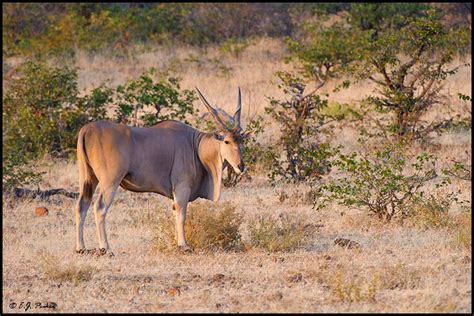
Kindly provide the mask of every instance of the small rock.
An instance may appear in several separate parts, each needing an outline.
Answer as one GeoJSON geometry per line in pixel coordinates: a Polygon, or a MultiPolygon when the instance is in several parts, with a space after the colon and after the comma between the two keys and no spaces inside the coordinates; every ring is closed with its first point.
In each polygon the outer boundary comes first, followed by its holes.
{"type": "Polygon", "coordinates": [[[49,212],[47,208],[45,207],[37,207],[35,211],[35,215],[38,217],[40,217],[48,215],[49,212]]]}
{"type": "Polygon", "coordinates": [[[327,260],[331,260],[333,258],[329,255],[325,254],[324,256],[323,254],[323,259],[327,260]]]}
{"type": "Polygon", "coordinates": [[[461,259],[461,263],[465,263],[466,264],[471,262],[471,258],[469,256],[465,256],[465,257],[461,259]]]}
{"type": "Polygon", "coordinates": [[[145,277],[144,279],[144,283],[151,283],[153,279],[150,277],[145,277]]]}
{"type": "Polygon", "coordinates": [[[140,286],[138,285],[136,285],[132,287],[132,293],[135,294],[139,294],[140,290],[140,286]]]}
{"type": "Polygon", "coordinates": [[[175,297],[175,296],[179,296],[180,294],[180,289],[177,287],[171,287],[167,289],[167,292],[168,296],[175,297]]]}
{"type": "Polygon", "coordinates": [[[345,247],[349,249],[358,248],[360,248],[360,244],[354,241],[348,239],[340,238],[336,238],[333,243],[342,247],[345,247]]]}
{"type": "Polygon", "coordinates": [[[288,278],[287,276],[287,281],[291,283],[296,283],[302,281],[302,279],[303,277],[301,273],[297,273],[297,274],[289,276],[288,278]]]}
{"type": "Polygon", "coordinates": [[[215,307],[216,305],[216,308],[219,308],[223,307],[223,304],[219,303],[216,303],[215,307]]]}
{"type": "Polygon", "coordinates": [[[283,298],[283,294],[279,291],[278,292],[271,294],[267,295],[266,299],[267,298],[270,301],[278,301],[282,299],[283,298]]]}
{"type": "Polygon", "coordinates": [[[218,273],[219,274],[215,274],[212,278],[212,282],[218,282],[223,281],[223,280],[225,277],[225,275],[218,273]]]}

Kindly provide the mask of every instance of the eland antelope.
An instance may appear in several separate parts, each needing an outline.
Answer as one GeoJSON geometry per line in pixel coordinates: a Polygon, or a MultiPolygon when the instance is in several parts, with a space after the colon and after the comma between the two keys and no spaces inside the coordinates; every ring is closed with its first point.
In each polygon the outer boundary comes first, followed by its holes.
{"type": "Polygon", "coordinates": [[[81,253],[85,251],[83,230],[86,214],[97,186],[99,185],[99,192],[94,208],[100,252],[113,254],[109,248],[106,234],[105,223],[106,216],[119,186],[132,192],[154,192],[172,199],[176,220],[176,237],[178,246],[185,251],[191,250],[186,242],[184,228],[185,224],[187,204],[199,197],[211,200],[215,202],[219,200],[223,167],[228,163],[239,174],[244,171],[245,166],[242,157],[242,139],[247,136],[242,131],[240,124],[241,108],[241,93],[239,87],[237,110],[233,116],[211,106],[201,92],[196,88],[201,99],[218,126],[220,132],[204,133],[180,122],[171,120],[162,121],[151,127],[133,127],[106,121],[92,122],[82,127],[78,134],[77,151],[78,159],[80,194],[75,213],[76,219],[76,252],[81,253]]]}

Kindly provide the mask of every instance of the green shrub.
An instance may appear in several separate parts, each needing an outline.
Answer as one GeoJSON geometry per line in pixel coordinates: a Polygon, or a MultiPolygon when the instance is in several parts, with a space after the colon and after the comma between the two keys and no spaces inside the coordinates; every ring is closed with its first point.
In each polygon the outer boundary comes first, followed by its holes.
{"type": "Polygon", "coordinates": [[[471,165],[467,165],[460,161],[456,160],[452,160],[452,164],[448,164],[448,166],[443,168],[442,171],[446,176],[468,181],[472,181],[472,167],[471,165]]]}
{"type": "Polygon", "coordinates": [[[329,159],[334,152],[329,143],[320,140],[322,134],[331,132],[324,127],[330,122],[337,119],[324,114],[322,110],[328,106],[328,101],[316,94],[316,90],[304,96],[306,85],[303,80],[296,75],[279,71],[278,76],[281,81],[280,87],[289,98],[288,100],[278,100],[272,97],[270,98],[270,105],[264,109],[280,124],[281,136],[276,145],[283,153],[283,159],[273,156],[271,177],[274,181],[276,177],[294,181],[304,181],[310,178],[317,178],[329,172],[330,168],[329,159]]]}
{"type": "Polygon", "coordinates": [[[119,85],[116,90],[117,107],[115,113],[117,122],[135,126],[148,126],[153,125],[162,120],[174,119],[186,121],[186,116],[195,114],[198,110],[193,107],[193,101],[197,99],[194,92],[186,89],[181,91],[179,81],[177,78],[170,77],[166,79],[162,79],[157,82],[153,80],[152,76],[157,72],[155,68],[151,68],[145,72],[136,80],[130,80],[123,85],[119,85]]]}
{"type": "Polygon", "coordinates": [[[37,173],[27,166],[30,161],[40,158],[47,154],[57,157],[69,156],[75,152],[77,132],[85,124],[93,120],[106,118],[106,107],[111,101],[112,90],[102,85],[93,90],[91,94],[80,98],[77,83],[77,70],[67,67],[49,67],[42,63],[27,62],[18,69],[19,77],[11,80],[3,98],[3,148],[2,155],[3,161],[4,183],[9,187],[23,185],[37,178],[37,173]]]}
{"type": "Polygon", "coordinates": [[[7,152],[12,151],[32,156],[40,156],[46,154],[61,155],[75,148],[76,142],[76,135],[80,127],[87,122],[96,119],[102,119],[106,117],[106,106],[111,100],[111,91],[103,86],[94,89],[91,95],[84,97],[79,97],[79,92],[77,86],[77,70],[66,67],[49,67],[41,63],[26,62],[20,69],[21,77],[17,79],[13,79],[3,99],[4,144],[7,152]]]}
{"type": "Polygon", "coordinates": [[[2,183],[4,191],[8,191],[14,188],[23,186],[30,185],[38,186],[41,180],[44,173],[35,171],[35,167],[27,162],[24,156],[16,154],[12,152],[7,152],[9,153],[3,155],[3,172],[2,183]]]}
{"type": "Polygon", "coordinates": [[[388,221],[395,215],[399,215],[403,217],[409,216],[415,204],[424,199],[424,191],[420,189],[427,182],[437,177],[435,170],[436,157],[423,152],[415,156],[410,154],[405,146],[401,144],[389,144],[368,154],[354,152],[348,155],[339,153],[337,158],[332,161],[332,166],[337,166],[342,173],[340,178],[330,180],[322,186],[317,194],[319,203],[318,208],[323,207],[329,201],[336,201],[342,205],[364,209],[377,216],[388,221]],[[410,160],[415,160],[409,165],[410,160]]]}
{"type": "Polygon", "coordinates": [[[3,7],[3,51],[7,56],[24,55],[40,57],[59,56],[74,56],[77,48],[92,52],[108,50],[111,54],[126,56],[135,48],[147,48],[157,44],[169,44],[183,43],[201,46],[210,43],[220,43],[228,41],[231,50],[238,54],[243,45],[233,45],[231,41],[246,42],[249,37],[266,35],[273,36],[289,35],[292,27],[288,11],[291,5],[285,4],[221,3],[56,3],[5,3],[3,7]]]}

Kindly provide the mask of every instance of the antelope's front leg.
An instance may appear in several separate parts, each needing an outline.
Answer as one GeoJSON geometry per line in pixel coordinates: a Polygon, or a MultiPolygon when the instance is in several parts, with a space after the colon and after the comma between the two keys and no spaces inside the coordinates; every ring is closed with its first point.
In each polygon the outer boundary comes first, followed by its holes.
{"type": "Polygon", "coordinates": [[[176,221],[176,231],[177,243],[178,247],[185,251],[191,251],[192,249],[187,245],[185,235],[185,225],[187,205],[189,201],[190,189],[186,187],[178,187],[175,191],[174,198],[174,206],[176,221]]]}

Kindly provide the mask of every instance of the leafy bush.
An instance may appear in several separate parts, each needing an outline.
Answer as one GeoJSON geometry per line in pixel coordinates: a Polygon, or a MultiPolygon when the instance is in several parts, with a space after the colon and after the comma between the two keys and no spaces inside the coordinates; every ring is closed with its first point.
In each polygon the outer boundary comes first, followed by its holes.
{"type": "Polygon", "coordinates": [[[336,201],[341,205],[358,207],[366,210],[382,219],[391,220],[393,216],[398,215],[404,217],[409,216],[414,204],[424,199],[424,193],[421,189],[423,185],[437,176],[435,169],[436,158],[426,153],[421,153],[416,156],[409,154],[403,144],[389,144],[369,154],[353,152],[347,155],[339,153],[337,158],[332,161],[332,165],[338,167],[343,173],[341,179],[334,179],[321,186],[320,190],[317,194],[320,199],[319,208],[325,206],[328,201],[336,201]],[[415,160],[409,165],[409,160],[415,160]]]}
{"type": "Polygon", "coordinates": [[[280,100],[270,97],[270,105],[264,109],[279,123],[282,134],[276,145],[284,152],[284,158],[280,161],[277,157],[273,157],[271,177],[274,181],[276,176],[295,181],[304,181],[309,178],[316,178],[328,172],[330,167],[328,158],[332,155],[333,151],[329,144],[319,140],[320,135],[328,131],[323,128],[326,124],[336,119],[322,113],[322,110],[327,107],[328,101],[315,94],[316,90],[304,96],[304,91],[306,87],[302,79],[295,75],[279,72],[278,75],[281,81],[280,87],[286,94],[290,96],[290,100],[280,100]]]}
{"type": "Polygon", "coordinates": [[[467,30],[453,29],[446,31],[436,15],[430,11],[428,15],[412,19],[407,19],[405,26],[398,30],[392,28],[378,33],[374,37],[372,29],[359,39],[354,55],[358,57],[353,64],[353,74],[358,78],[373,80],[382,96],[372,96],[367,99],[380,113],[393,113],[393,123],[386,128],[398,136],[422,137],[439,127],[439,123],[432,122],[426,126],[420,123],[421,116],[430,110],[436,104],[440,102],[440,87],[449,75],[455,74],[458,68],[449,66],[456,54],[463,51],[469,42],[467,30]]]}
{"type": "Polygon", "coordinates": [[[239,41],[247,39],[253,36],[264,35],[275,36],[290,35],[292,28],[291,21],[288,12],[290,5],[282,3],[201,3],[195,5],[188,18],[188,26],[186,29],[183,40],[186,42],[200,45],[210,43],[219,43],[227,41],[239,41]]]}
{"type": "Polygon", "coordinates": [[[158,121],[171,119],[184,120],[187,124],[186,115],[193,115],[197,110],[193,108],[192,102],[197,99],[194,92],[186,89],[181,92],[178,78],[171,77],[166,79],[162,79],[157,82],[153,80],[152,75],[156,74],[156,69],[152,68],[145,72],[136,80],[130,80],[126,84],[117,86],[116,95],[118,107],[115,112],[117,122],[135,126],[148,126],[156,124],[158,121]]]}
{"type": "MultiPolygon", "coordinates": [[[[236,211],[234,206],[227,203],[223,203],[219,206],[209,202],[199,202],[188,205],[185,232],[187,243],[195,250],[211,251],[222,250],[226,251],[233,250],[242,250],[241,236],[239,232],[239,228],[242,222],[242,218],[236,211]]],[[[154,233],[154,244],[160,251],[172,250],[176,248],[175,231],[176,224],[175,217],[171,212],[159,214],[158,223],[153,229],[154,233]]]]}
{"type": "Polygon", "coordinates": [[[3,162],[4,182],[8,187],[26,184],[32,180],[37,179],[38,174],[31,169],[28,169],[27,164],[30,160],[40,158],[46,154],[63,157],[72,153],[75,149],[77,131],[86,123],[92,120],[106,118],[106,105],[111,102],[111,90],[103,86],[94,89],[90,95],[80,97],[77,85],[77,71],[68,67],[49,67],[41,63],[27,62],[18,69],[20,76],[16,79],[12,79],[3,97],[3,162]]]}
{"type": "Polygon", "coordinates": [[[288,45],[290,54],[289,59],[296,61],[299,67],[299,71],[303,76],[312,80],[321,87],[331,80],[339,77],[346,69],[347,65],[353,58],[353,50],[350,44],[352,36],[356,36],[347,31],[342,23],[335,23],[328,27],[321,23],[311,21],[302,24],[295,37],[286,39],[288,45]]]}
{"type": "Polygon", "coordinates": [[[59,155],[75,148],[75,140],[78,129],[85,123],[93,119],[102,119],[106,117],[106,106],[111,100],[111,91],[103,86],[93,90],[91,95],[84,97],[79,97],[79,92],[77,86],[77,70],[66,67],[51,68],[41,63],[26,62],[20,69],[22,76],[18,79],[13,79],[10,86],[3,99],[4,143],[7,151],[13,151],[32,156],[43,155],[47,153],[59,155]]]}
{"type": "Polygon", "coordinates": [[[452,177],[463,180],[470,181],[472,180],[472,166],[470,165],[466,165],[460,161],[456,160],[452,160],[452,165],[449,165],[441,170],[446,176],[452,177]]]}
{"type": "Polygon", "coordinates": [[[249,221],[248,225],[249,235],[248,247],[262,249],[269,252],[292,251],[307,244],[311,235],[310,225],[300,216],[291,216],[287,214],[281,214],[278,220],[273,219],[269,214],[265,215],[259,215],[249,221]]]}
{"type": "Polygon", "coordinates": [[[33,54],[39,57],[47,57],[51,55],[62,56],[73,56],[77,47],[92,52],[109,49],[114,53],[128,52],[132,45],[154,43],[168,43],[174,38],[185,33],[183,27],[189,27],[185,20],[194,5],[182,3],[146,5],[140,4],[96,3],[69,3],[65,4],[5,4],[3,51],[9,55],[20,54],[29,55],[33,54]]]}
{"type": "Polygon", "coordinates": [[[38,186],[44,173],[45,172],[39,172],[35,170],[34,166],[31,166],[26,160],[24,156],[16,154],[12,152],[8,152],[3,154],[3,175],[2,180],[3,190],[9,191],[14,188],[27,185],[31,185],[38,186]]]}

